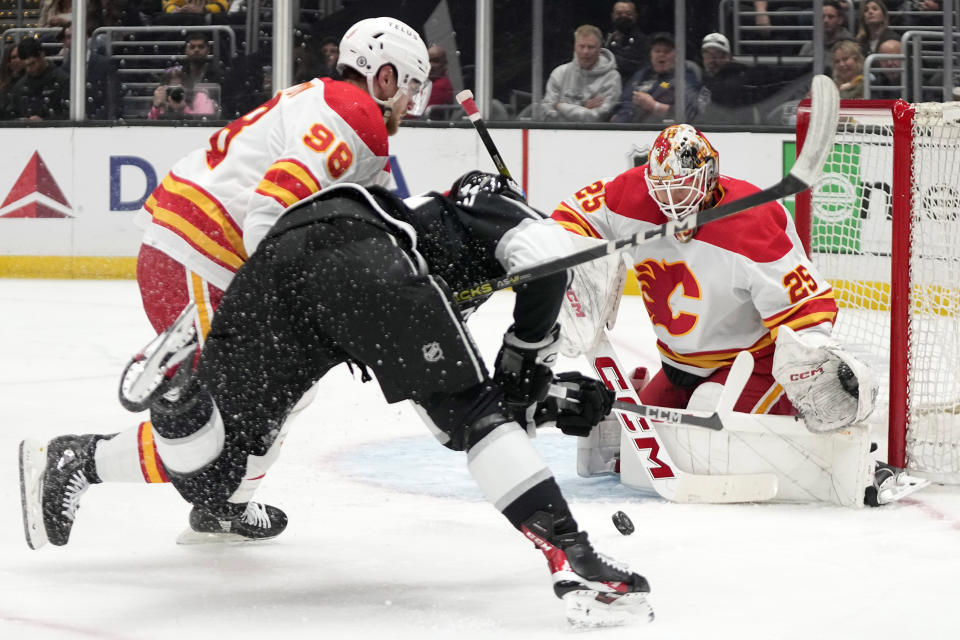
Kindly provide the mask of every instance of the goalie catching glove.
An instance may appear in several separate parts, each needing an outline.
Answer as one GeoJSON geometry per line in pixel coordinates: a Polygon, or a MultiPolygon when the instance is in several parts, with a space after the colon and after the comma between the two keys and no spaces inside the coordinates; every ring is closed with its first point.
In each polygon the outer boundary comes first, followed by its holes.
{"type": "Polygon", "coordinates": [[[602,381],[582,375],[578,372],[565,372],[557,375],[553,386],[557,389],[551,389],[551,395],[538,405],[535,419],[538,426],[553,422],[565,435],[588,437],[593,429],[610,413],[615,399],[615,393],[607,388],[602,381]],[[562,391],[563,397],[554,397],[554,391],[562,391]]]}
{"type": "Polygon", "coordinates": [[[873,410],[878,392],[878,383],[869,367],[839,346],[823,333],[813,331],[798,334],[786,326],[779,326],[772,373],[804,420],[808,430],[817,434],[837,430],[866,419],[873,410]]]}

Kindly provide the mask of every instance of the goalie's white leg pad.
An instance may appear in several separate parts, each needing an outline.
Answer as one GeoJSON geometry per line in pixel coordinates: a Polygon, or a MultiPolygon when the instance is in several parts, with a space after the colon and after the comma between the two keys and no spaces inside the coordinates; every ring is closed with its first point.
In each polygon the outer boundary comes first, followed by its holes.
{"type": "MultiPolygon", "coordinates": [[[[724,430],[716,431],[680,425],[657,425],[658,432],[676,463],[685,471],[702,474],[740,474],[773,473],[779,478],[775,502],[823,502],[858,508],[862,507],[865,490],[871,484],[875,462],[870,450],[869,429],[864,426],[853,426],[823,434],[810,433],[800,420],[792,417],[732,412],[723,415],[724,430]]],[[[625,461],[621,461],[621,471],[630,468],[625,461]]]]}
{"type": "Polygon", "coordinates": [[[616,474],[620,455],[621,427],[616,417],[601,421],[591,432],[589,436],[577,438],[577,472],[580,477],[591,477],[616,474]]]}
{"type": "Polygon", "coordinates": [[[567,620],[571,626],[582,629],[623,626],[633,624],[645,624],[653,621],[654,613],[647,599],[648,594],[635,592],[621,594],[600,592],[591,590],[570,591],[563,596],[567,620]]]}

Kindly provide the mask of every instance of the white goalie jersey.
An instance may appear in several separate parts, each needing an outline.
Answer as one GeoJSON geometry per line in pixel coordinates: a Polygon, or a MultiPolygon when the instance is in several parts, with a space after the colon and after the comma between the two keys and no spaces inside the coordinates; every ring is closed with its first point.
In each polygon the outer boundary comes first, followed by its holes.
{"type": "MultiPolygon", "coordinates": [[[[661,358],[675,368],[704,377],[721,367],[729,366],[740,350],[748,350],[759,363],[774,353],[776,328],[784,324],[799,332],[813,330],[829,335],[837,310],[831,285],[816,273],[804,251],[789,214],[775,201],[697,228],[692,238],[685,241],[671,236],[634,247],[629,252],[646,309],[655,329],[661,358]]],[[[596,181],[559,204],[551,216],[568,230],[589,238],[616,239],[647,231],[667,221],[648,191],[643,166],[630,170],[613,179],[596,181]]],[[[719,180],[719,203],[739,199],[758,190],[744,181],[722,176],[719,180]]]]}

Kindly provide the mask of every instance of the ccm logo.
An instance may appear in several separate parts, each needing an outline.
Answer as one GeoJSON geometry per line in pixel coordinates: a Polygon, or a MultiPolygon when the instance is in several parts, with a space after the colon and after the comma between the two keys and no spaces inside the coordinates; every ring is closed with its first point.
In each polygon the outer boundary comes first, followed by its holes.
{"type": "Polygon", "coordinates": [[[575,313],[575,317],[587,317],[583,310],[582,304],[580,302],[578,298],[572,289],[568,289],[566,293],[566,297],[569,302],[571,307],[575,313]]]}
{"type": "Polygon", "coordinates": [[[800,373],[790,375],[790,379],[793,383],[793,381],[798,381],[808,379],[816,376],[824,372],[822,367],[818,367],[817,369],[800,373]]]}

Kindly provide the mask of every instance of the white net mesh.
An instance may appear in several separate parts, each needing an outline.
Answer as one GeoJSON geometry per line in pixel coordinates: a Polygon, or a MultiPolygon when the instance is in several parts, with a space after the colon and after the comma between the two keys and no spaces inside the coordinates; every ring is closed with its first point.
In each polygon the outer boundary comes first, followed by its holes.
{"type": "Polygon", "coordinates": [[[960,295],[960,146],[960,104],[924,103],[915,106],[912,153],[913,180],[911,185],[913,206],[911,269],[911,308],[908,346],[910,367],[908,426],[906,438],[908,466],[939,480],[960,482],[960,295]]]}
{"type": "Polygon", "coordinates": [[[960,126],[944,117],[944,104],[918,105],[913,136],[913,192],[910,311],[907,344],[910,374],[907,380],[888,380],[891,345],[891,254],[893,243],[892,205],[894,153],[903,162],[912,154],[905,148],[894,149],[892,117],[888,109],[843,109],[835,145],[822,177],[811,190],[811,250],[814,261],[834,286],[841,309],[834,334],[850,350],[874,368],[881,381],[881,393],[871,422],[885,428],[888,413],[890,385],[906,385],[909,403],[906,443],[909,469],[942,481],[960,482],[960,254],[960,126]]]}

